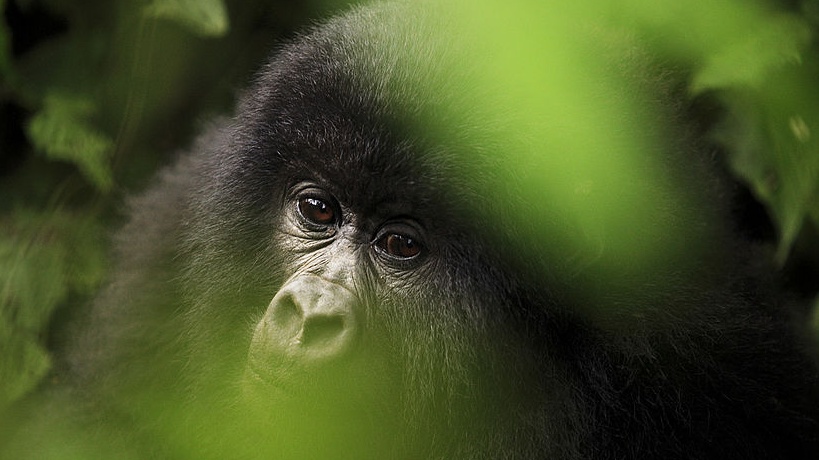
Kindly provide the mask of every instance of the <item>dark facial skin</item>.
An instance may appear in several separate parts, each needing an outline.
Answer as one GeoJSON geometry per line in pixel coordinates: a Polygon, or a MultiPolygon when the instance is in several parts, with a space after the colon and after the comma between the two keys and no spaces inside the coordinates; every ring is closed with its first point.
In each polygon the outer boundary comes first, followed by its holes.
{"type": "Polygon", "coordinates": [[[251,371],[256,363],[262,368],[268,368],[263,355],[270,353],[298,361],[303,365],[320,365],[322,361],[338,359],[353,346],[359,332],[359,323],[366,318],[365,304],[354,291],[364,284],[364,268],[357,268],[357,261],[363,257],[383,272],[392,270],[391,276],[416,269],[426,255],[420,236],[423,232],[418,224],[409,217],[392,218],[379,224],[374,232],[362,224],[365,220],[348,211],[350,207],[339,203],[333,196],[313,183],[298,183],[287,195],[281,219],[282,227],[278,243],[300,257],[292,262],[296,269],[275,296],[255,331],[249,357],[251,371]]]}
{"type": "MultiPolygon", "coordinates": [[[[424,229],[411,216],[354,213],[357,203],[341,201],[316,182],[300,181],[286,192],[276,221],[275,244],[285,256],[284,266],[288,275],[255,327],[249,349],[244,380],[244,393],[254,408],[265,407],[278,414],[286,407],[293,407],[292,415],[282,421],[272,420],[280,433],[288,433],[289,440],[304,438],[303,442],[293,443],[293,455],[320,458],[322,453],[331,452],[357,438],[356,433],[369,432],[382,441],[368,443],[365,450],[392,448],[387,440],[396,438],[396,421],[402,418],[402,399],[398,393],[402,383],[396,344],[390,342],[382,311],[396,295],[385,293],[391,291],[417,292],[422,282],[423,264],[431,262],[429,251],[422,243],[424,229]],[[339,425],[337,417],[343,417],[347,422],[339,425]]],[[[357,453],[362,446],[354,441],[348,448],[357,453]]]]}

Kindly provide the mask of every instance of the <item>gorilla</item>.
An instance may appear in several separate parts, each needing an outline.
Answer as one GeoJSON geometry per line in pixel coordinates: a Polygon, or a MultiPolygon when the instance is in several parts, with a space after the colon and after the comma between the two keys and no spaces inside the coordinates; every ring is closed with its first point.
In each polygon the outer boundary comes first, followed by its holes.
{"type": "MultiPolygon", "coordinates": [[[[483,76],[466,41],[453,40],[440,16],[417,19],[409,5],[389,4],[356,8],[281,46],[244,94],[233,117],[218,120],[141,195],[130,201],[130,221],[116,236],[117,265],[110,282],[76,326],[76,338],[64,355],[66,389],[54,398],[46,424],[59,425],[61,453],[82,458],[328,458],[782,459],[819,458],[817,371],[810,345],[752,250],[731,222],[730,193],[684,104],[674,101],[673,75],[655,70],[639,53],[601,52],[669,123],[638,129],[659,145],[649,160],[659,168],[632,176],[647,183],[615,192],[650,197],[646,220],[622,223],[628,241],[669,247],[646,266],[615,248],[607,231],[583,226],[560,200],[545,193],[563,173],[539,176],[546,186],[531,188],[530,163],[574,154],[552,150],[510,158],[499,153],[543,148],[538,136],[567,128],[555,120],[522,120],[508,108],[475,102],[493,97],[492,87],[473,84],[483,76]],[[605,255],[579,250],[581,238],[605,255]]],[[[600,97],[628,98],[601,84],[600,97]]],[[[36,434],[15,455],[31,454],[36,434]]],[[[600,163],[611,152],[594,152],[600,163]]]]}

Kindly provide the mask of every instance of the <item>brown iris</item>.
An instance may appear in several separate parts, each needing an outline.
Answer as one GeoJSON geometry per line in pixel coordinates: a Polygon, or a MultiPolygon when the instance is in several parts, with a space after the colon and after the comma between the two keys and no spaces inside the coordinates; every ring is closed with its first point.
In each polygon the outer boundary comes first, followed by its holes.
{"type": "Polygon", "coordinates": [[[388,254],[396,258],[407,259],[415,257],[420,253],[421,249],[420,245],[414,241],[411,237],[404,235],[395,233],[391,233],[383,236],[377,243],[380,248],[388,254]]]}
{"type": "Polygon", "coordinates": [[[320,199],[312,197],[304,197],[298,200],[298,207],[299,211],[303,217],[312,223],[319,225],[330,225],[334,223],[336,219],[336,215],[332,207],[327,203],[320,199]]]}

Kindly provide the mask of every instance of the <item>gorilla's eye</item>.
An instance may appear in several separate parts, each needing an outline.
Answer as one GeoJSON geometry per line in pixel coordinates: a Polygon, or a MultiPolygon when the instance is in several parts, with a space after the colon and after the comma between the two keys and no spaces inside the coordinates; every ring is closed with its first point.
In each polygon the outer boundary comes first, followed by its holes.
{"type": "Polygon", "coordinates": [[[298,200],[298,208],[300,213],[305,219],[314,224],[325,226],[334,224],[336,221],[336,214],[332,206],[326,202],[318,198],[312,197],[303,197],[298,200]]]}
{"type": "Polygon", "coordinates": [[[401,259],[409,259],[418,255],[421,251],[421,245],[409,236],[395,233],[390,233],[382,236],[376,243],[379,248],[387,254],[393,257],[401,259]]]}

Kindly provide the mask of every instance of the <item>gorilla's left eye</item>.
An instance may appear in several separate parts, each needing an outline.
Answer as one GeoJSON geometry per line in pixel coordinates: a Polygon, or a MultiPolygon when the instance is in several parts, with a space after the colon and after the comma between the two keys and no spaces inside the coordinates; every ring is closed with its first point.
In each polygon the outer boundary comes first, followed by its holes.
{"type": "Polygon", "coordinates": [[[334,224],[337,218],[336,213],[331,205],[321,199],[313,197],[303,197],[298,200],[298,208],[300,215],[310,222],[317,225],[326,226],[334,224]]]}
{"type": "Polygon", "coordinates": [[[410,259],[416,257],[421,251],[421,245],[411,237],[406,235],[395,233],[389,233],[380,237],[376,242],[376,246],[390,256],[400,259],[410,259]]]}

